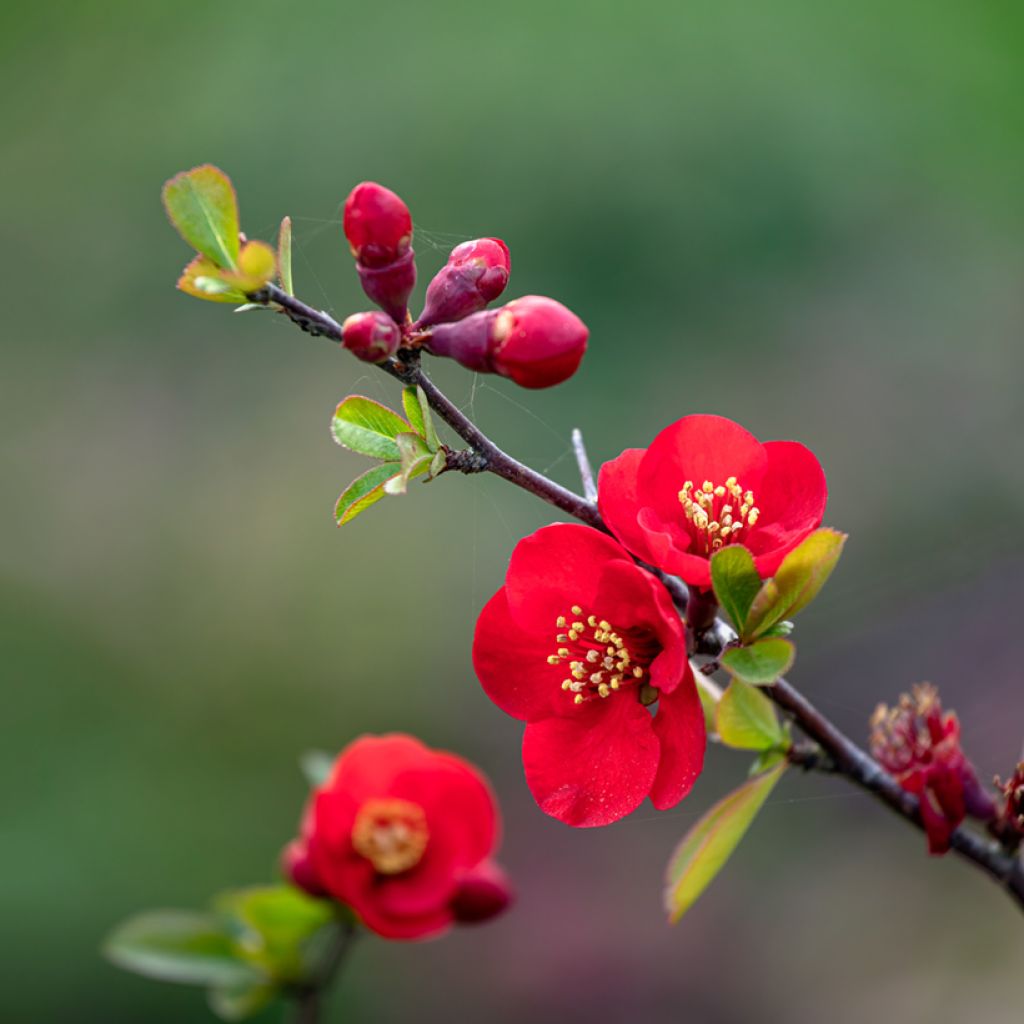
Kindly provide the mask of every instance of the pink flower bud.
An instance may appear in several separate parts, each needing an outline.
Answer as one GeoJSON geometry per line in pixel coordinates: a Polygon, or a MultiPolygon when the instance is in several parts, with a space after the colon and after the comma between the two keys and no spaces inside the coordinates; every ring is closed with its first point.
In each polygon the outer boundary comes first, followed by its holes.
{"type": "Polygon", "coordinates": [[[478,923],[489,919],[503,912],[512,902],[513,894],[505,874],[491,861],[486,861],[464,877],[459,884],[451,903],[451,909],[456,920],[460,923],[478,923]]]}
{"type": "Polygon", "coordinates": [[[380,267],[394,262],[410,248],[412,237],[412,221],[408,207],[397,194],[374,182],[363,182],[355,187],[346,199],[343,216],[343,227],[354,257],[361,264],[368,267],[380,267]]]}
{"type": "Polygon", "coordinates": [[[424,345],[434,354],[452,358],[465,367],[481,372],[493,372],[509,378],[524,387],[541,388],[561,383],[576,371],[586,349],[588,330],[578,317],[553,299],[537,296],[527,296],[511,302],[497,310],[479,312],[453,324],[441,324],[432,329],[424,345]]]}
{"type": "Polygon", "coordinates": [[[401,333],[395,322],[384,313],[375,311],[354,314],[348,317],[342,325],[342,345],[361,360],[373,363],[384,362],[397,351],[401,340],[401,333]]]}
{"type": "Polygon", "coordinates": [[[284,876],[294,885],[315,897],[323,897],[326,892],[319,880],[315,870],[307,843],[302,839],[296,839],[287,845],[281,855],[281,869],[284,876]]]}
{"type": "Polygon", "coordinates": [[[510,259],[508,247],[500,239],[486,238],[462,243],[453,250],[446,265],[433,279],[427,289],[425,307],[417,326],[457,321],[482,309],[501,294],[508,282],[510,271],[510,259]]]}

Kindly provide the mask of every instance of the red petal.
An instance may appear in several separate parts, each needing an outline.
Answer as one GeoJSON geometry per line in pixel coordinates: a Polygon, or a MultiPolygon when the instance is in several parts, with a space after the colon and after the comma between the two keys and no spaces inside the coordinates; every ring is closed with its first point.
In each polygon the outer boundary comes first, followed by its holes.
{"type": "Polygon", "coordinates": [[[711,415],[692,415],[684,417],[661,432],[654,440],[640,466],[637,481],[637,493],[640,505],[652,507],[665,522],[682,521],[684,515],[677,495],[687,479],[698,487],[705,479],[721,485],[729,476],[736,476],[744,489],[753,489],[757,495],[768,460],[763,447],[751,433],[727,418],[711,415]]]}
{"type": "Polygon", "coordinates": [[[480,683],[490,699],[507,714],[524,721],[535,721],[565,711],[566,698],[560,687],[565,672],[565,666],[549,665],[546,659],[555,649],[554,616],[550,618],[547,629],[523,630],[512,618],[508,608],[507,589],[503,586],[485,606],[477,621],[472,654],[474,667],[480,683]]]}
{"type": "Polygon", "coordinates": [[[684,682],[671,693],[660,697],[654,721],[654,731],[659,740],[661,755],[650,798],[656,809],[663,810],[673,807],[687,795],[701,772],[706,748],[706,733],[704,716],[692,674],[688,668],[684,682]]]}
{"type": "Polygon", "coordinates": [[[554,638],[555,620],[559,615],[568,615],[573,603],[590,604],[597,595],[601,570],[610,559],[630,560],[628,553],[612,538],[590,527],[571,524],[555,524],[540,529],[518,543],[511,557],[505,587],[510,613],[520,626],[528,630],[537,629],[554,638]]]}
{"type": "Polygon", "coordinates": [[[602,465],[599,474],[598,492],[599,510],[607,526],[625,547],[644,560],[653,563],[655,557],[648,545],[647,532],[638,522],[640,507],[637,495],[637,476],[641,460],[646,454],[646,449],[627,449],[617,458],[602,465]]]}
{"type": "Polygon", "coordinates": [[[626,692],[601,700],[595,700],[580,706],[572,718],[553,718],[527,725],[523,741],[523,759],[527,784],[542,811],[576,828],[608,825],[633,811],[649,793],[657,770],[659,747],[649,712],[626,692]]]}

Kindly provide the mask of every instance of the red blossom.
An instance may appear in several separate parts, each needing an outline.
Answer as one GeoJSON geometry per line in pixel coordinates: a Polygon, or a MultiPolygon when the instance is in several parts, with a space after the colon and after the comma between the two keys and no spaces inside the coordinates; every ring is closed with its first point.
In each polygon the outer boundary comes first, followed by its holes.
{"type": "Polygon", "coordinates": [[[637,566],[627,552],[611,538],[587,526],[557,524],[543,528],[520,542],[513,552],[504,584],[484,608],[476,626],[473,656],[476,672],[488,696],[505,712],[527,723],[522,744],[526,782],[542,810],[567,824],[582,827],[606,825],[634,811],[648,795],[657,809],[671,808],[688,793],[702,768],[705,745],[704,719],[686,654],[684,628],[662,583],[637,566]]]}
{"type": "Polygon", "coordinates": [[[375,182],[362,182],[353,189],[345,201],[343,215],[343,228],[355,259],[364,266],[377,268],[393,262],[404,254],[411,244],[413,228],[409,209],[397,194],[375,182]]]}
{"type": "Polygon", "coordinates": [[[774,574],[785,556],[821,524],[827,497],[826,479],[816,457],[804,446],[794,442],[762,442],[730,419],[713,415],[688,415],[663,430],[647,449],[629,449],[600,469],[599,506],[606,523],[619,540],[638,557],[700,589],[710,588],[710,556],[721,547],[739,542],[749,549],[762,579],[774,574]]]}
{"type": "Polygon", "coordinates": [[[417,323],[417,327],[457,321],[483,309],[502,293],[508,282],[510,273],[510,256],[508,248],[501,239],[485,238],[462,243],[454,248],[446,265],[433,279],[427,289],[425,307],[417,323]]]}
{"type": "Polygon", "coordinates": [[[943,713],[937,690],[932,686],[922,684],[913,688],[912,695],[903,695],[898,706],[891,709],[881,703],[872,717],[871,749],[873,755],[897,780],[903,789],[918,796],[930,853],[938,855],[948,851],[952,834],[967,815],[983,820],[990,820],[996,813],[994,802],[979,783],[975,770],[961,749],[959,721],[953,712],[943,713]]]}
{"type": "Polygon", "coordinates": [[[299,838],[284,849],[282,867],[293,883],[316,896],[328,896],[350,906],[370,929],[387,938],[414,939],[437,935],[456,922],[482,921],[504,910],[512,898],[503,874],[490,859],[498,842],[500,823],[496,802],[486,781],[474,767],[454,755],[431,750],[409,735],[395,734],[359,737],[340,754],[327,781],[315,791],[306,810],[299,838]]]}

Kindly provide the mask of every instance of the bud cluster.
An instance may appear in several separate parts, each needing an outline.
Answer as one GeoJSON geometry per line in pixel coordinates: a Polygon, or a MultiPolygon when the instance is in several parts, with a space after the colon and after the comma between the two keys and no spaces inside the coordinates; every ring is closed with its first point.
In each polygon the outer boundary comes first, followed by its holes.
{"type": "Polygon", "coordinates": [[[952,834],[967,816],[988,822],[997,815],[994,801],[979,782],[976,771],[961,749],[959,722],[954,712],[944,712],[936,688],[925,683],[914,687],[911,695],[903,695],[894,709],[880,703],[872,717],[871,750],[873,755],[897,780],[903,789],[918,796],[930,854],[941,854],[948,851],[952,834]]]}
{"type": "Polygon", "coordinates": [[[412,219],[407,206],[395,193],[374,182],[363,182],[350,193],[344,205],[343,225],[365,294],[384,311],[354,314],[343,323],[342,345],[363,361],[384,362],[403,347],[419,347],[435,355],[448,357],[473,371],[500,374],[527,388],[542,388],[563,382],[576,371],[586,350],[589,329],[571,311],[551,298],[527,296],[490,311],[485,308],[505,290],[511,271],[509,248],[498,238],[483,238],[462,243],[453,249],[446,264],[429,283],[423,311],[414,323],[408,311],[408,301],[416,282],[412,219]]]}

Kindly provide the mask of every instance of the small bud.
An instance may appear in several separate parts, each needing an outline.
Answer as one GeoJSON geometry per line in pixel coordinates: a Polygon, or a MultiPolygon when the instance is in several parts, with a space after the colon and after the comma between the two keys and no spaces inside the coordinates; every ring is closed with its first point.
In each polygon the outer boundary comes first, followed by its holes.
{"type": "Polygon", "coordinates": [[[373,363],[384,362],[397,351],[401,340],[401,332],[395,322],[384,313],[374,311],[354,314],[348,317],[342,325],[342,345],[360,360],[373,363]]]}
{"type": "Polygon", "coordinates": [[[425,344],[431,353],[452,358],[469,369],[500,374],[527,388],[541,388],[561,383],[576,371],[586,349],[588,330],[579,318],[560,303],[547,297],[527,296],[510,302],[500,309],[476,313],[454,324],[442,324],[433,328],[425,344]]]}
{"type": "Polygon", "coordinates": [[[489,919],[504,911],[512,903],[513,895],[505,874],[492,862],[486,861],[464,877],[459,884],[451,903],[451,908],[456,920],[461,923],[478,923],[489,919]]]}
{"type": "Polygon", "coordinates": [[[413,229],[409,209],[398,195],[374,182],[363,182],[354,188],[344,203],[343,227],[354,257],[361,264],[368,267],[382,267],[398,259],[410,248],[413,229]]]}
{"type": "Polygon", "coordinates": [[[427,289],[425,308],[416,326],[423,326],[457,321],[483,309],[503,292],[509,279],[510,269],[509,249],[501,239],[485,238],[459,244],[452,252],[445,267],[434,277],[427,289]]]}
{"type": "Polygon", "coordinates": [[[295,839],[287,845],[281,855],[281,869],[284,876],[297,887],[315,897],[320,897],[326,895],[326,891],[320,882],[313,867],[307,844],[303,839],[295,839]]]}

